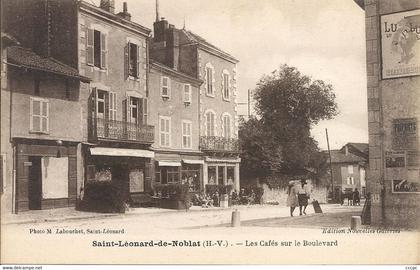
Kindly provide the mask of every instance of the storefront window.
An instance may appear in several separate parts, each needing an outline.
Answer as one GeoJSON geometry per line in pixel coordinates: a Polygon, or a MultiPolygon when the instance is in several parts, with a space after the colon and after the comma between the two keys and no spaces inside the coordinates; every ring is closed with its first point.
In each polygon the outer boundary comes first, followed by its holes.
{"type": "Polygon", "coordinates": [[[217,182],[219,185],[223,185],[224,183],[224,168],[226,167],[222,166],[218,166],[218,180],[217,182]]]}
{"type": "Polygon", "coordinates": [[[227,185],[234,185],[235,179],[235,167],[230,166],[228,167],[227,168],[227,185]]]}
{"type": "Polygon", "coordinates": [[[155,177],[156,175],[156,182],[160,182],[162,184],[174,183],[178,183],[180,179],[179,176],[179,167],[160,167],[156,172],[155,177]]]}
{"type": "Polygon", "coordinates": [[[208,184],[217,184],[216,181],[216,166],[209,166],[208,169],[208,184]]]}
{"type": "Polygon", "coordinates": [[[185,168],[183,166],[181,174],[182,176],[181,181],[182,179],[182,183],[185,183],[189,185],[189,191],[192,192],[196,192],[200,191],[200,173],[199,169],[185,168]]]}

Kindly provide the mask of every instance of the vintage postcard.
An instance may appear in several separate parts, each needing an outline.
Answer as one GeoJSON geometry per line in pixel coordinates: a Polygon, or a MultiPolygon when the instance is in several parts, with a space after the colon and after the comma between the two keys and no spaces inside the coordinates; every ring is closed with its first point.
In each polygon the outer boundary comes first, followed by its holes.
{"type": "Polygon", "coordinates": [[[45,264],[394,264],[415,265],[419,263],[420,195],[420,1],[416,0],[224,0],[1,0],[1,259],[3,265],[45,264]]]}

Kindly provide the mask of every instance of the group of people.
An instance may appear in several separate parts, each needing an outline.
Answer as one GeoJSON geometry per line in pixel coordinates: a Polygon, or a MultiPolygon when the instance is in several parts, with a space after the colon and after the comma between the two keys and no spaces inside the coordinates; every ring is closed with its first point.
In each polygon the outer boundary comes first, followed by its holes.
{"type": "Polygon", "coordinates": [[[299,211],[301,216],[302,214],[306,215],[306,210],[310,196],[310,191],[308,186],[306,180],[301,180],[300,182],[296,181],[290,181],[288,186],[287,193],[288,195],[287,200],[287,204],[290,208],[290,214],[293,218],[293,214],[296,207],[299,207],[299,211]]]}
{"type": "Polygon", "coordinates": [[[348,200],[348,205],[360,205],[360,193],[356,187],[355,190],[354,190],[349,193],[343,193],[345,192],[341,191],[341,205],[345,204],[344,203],[344,199],[347,198],[348,200]]]}
{"type": "Polygon", "coordinates": [[[200,206],[204,208],[207,208],[215,206],[219,206],[220,200],[218,192],[216,192],[211,196],[206,193],[195,193],[192,198],[192,201],[193,205],[200,206]]]}

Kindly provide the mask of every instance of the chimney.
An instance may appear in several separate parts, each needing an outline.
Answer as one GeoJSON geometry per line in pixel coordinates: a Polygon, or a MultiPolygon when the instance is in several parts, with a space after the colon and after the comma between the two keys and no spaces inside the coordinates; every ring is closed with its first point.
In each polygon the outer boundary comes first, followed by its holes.
{"type": "Polygon", "coordinates": [[[159,42],[166,41],[165,34],[166,34],[166,30],[169,28],[168,21],[164,18],[162,17],[160,21],[158,21],[154,22],[153,27],[154,25],[154,42],[159,42]]]}
{"type": "Polygon", "coordinates": [[[345,149],[345,155],[347,156],[349,153],[348,147],[346,144],[345,149]]]}
{"type": "Polygon", "coordinates": [[[179,58],[179,30],[175,29],[174,25],[169,25],[169,27],[167,37],[167,48],[166,53],[167,65],[176,70],[178,70],[179,58]]]}
{"type": "Polygon", "coordinates": [[[117,14],[118,17],[119,15],[119,17],[129,21],[131,20],[131,15],[132,14],[128,13],[127,4],[127,2],[123,2],[123,11],[117,14]]]}
{"type": "Polygon", "coordinates": [[[115,10],[115,0],[101,0],[100,4],[100,8],[101,8],[109,12],[114,14],[115,10]]]}

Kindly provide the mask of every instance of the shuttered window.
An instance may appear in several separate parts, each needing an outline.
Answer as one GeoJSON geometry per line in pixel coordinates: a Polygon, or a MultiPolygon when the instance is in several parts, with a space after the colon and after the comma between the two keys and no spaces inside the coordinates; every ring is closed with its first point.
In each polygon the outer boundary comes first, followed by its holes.
{"type": "Polygon", "coordinates": [[[35,132],[48,133],[49,131],[49,104],[48,100],[44,99],[37,98],[31,97],[30,102],[30,130],[31,132],[35,132]]]}
{"type": "Polygon", "coordinates": [[[206,117],[206,126],[207,136],[215,136],[215,114],[212,112],[207,112],[206,117]]]}
{"type": "Polygon", "coordinates": [[[170,79],[167,77],[162,77],[161,80],[161,96],[169,98],[170,96],[170,79]]]}
{"type": "Polygon", "coordinates": [[[187,103],[191,103],[192,99],[191,85],[189,84],[184,84],[184,96],[183,94],[184,102],[187,103]]]}
{"type": "Polygon", "coordinates": [[[168,117],[161,116],[159,119],[159,123],[160,141],[160,146],[164,147],[168,147],[170,146],[171,132],[171,119],[172,118],[168,117]]]}
{"type": "Polygon", "coordinates": [[[107,65],[107,59],[108,49],[107,38],[106,34],[100,32],[100,31],[92,29],[88,29],[87,40],[87,46],[86,44],[87,52],[87,64],[103,69],[106,69],[107,65]]]}
{"type": "Polygon", "coordinates": [[[230,116],[226,115],[224,116],[223,117],[223,136],[228,139],[231,137],[231,123],[230,116]]]}
{"type": "Polygon", "coordinates": [[[192,122],[187,120],[183,120],[182,123],[182,147],[185,148],[189,149],[191,148],[192,126],[192,122]]]}

